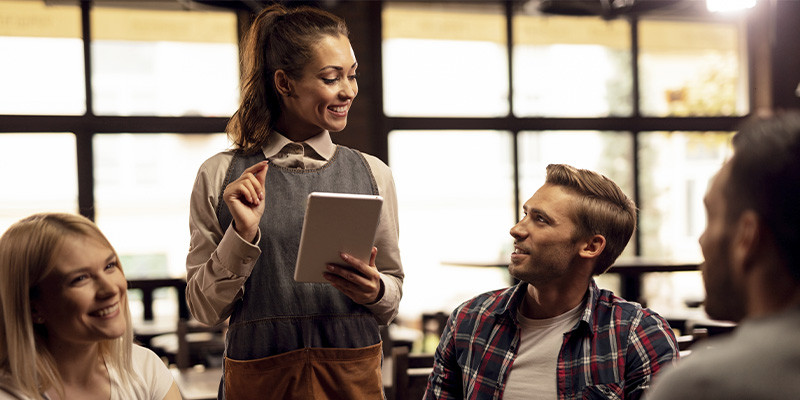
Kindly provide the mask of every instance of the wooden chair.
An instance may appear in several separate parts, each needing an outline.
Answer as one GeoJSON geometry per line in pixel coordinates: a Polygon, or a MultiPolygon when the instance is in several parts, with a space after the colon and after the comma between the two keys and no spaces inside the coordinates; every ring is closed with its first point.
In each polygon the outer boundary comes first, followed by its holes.
{"type": "Polygon", "coordinates": [[[434,358],[433,354],[417,354],[409,353],[408,347],[402,346],[392,348],[392,366],[393,376],[390,394],[386,393],[390,400],[418,400],[423,397],[434,362],[434,358]]]}
{"type": "Polygon", "coordinates": [[[698,347],[696,343],[708,337],[708,331],[704,328],[694,328],[690,334],[687,334],[676,337],[678,345],[681,358],[685,358],[691,355],[693,349],[698,347]]]}

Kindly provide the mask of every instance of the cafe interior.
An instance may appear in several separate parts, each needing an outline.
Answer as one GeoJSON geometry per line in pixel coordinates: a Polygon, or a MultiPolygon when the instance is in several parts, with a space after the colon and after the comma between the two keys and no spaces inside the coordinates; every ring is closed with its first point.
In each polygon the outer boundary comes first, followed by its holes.
{"type": "MultiPolygon", "coordinates": [[[[668,320],[687,355],[703,338],[732,330],[734,323],[709,319],[703,311],[702,256],[697,241],[706,224],[702,199],[710,179],[730,153],[730,137],[743,120],[760,113],[800,107],[800,2],[789,0],[525,0],[472,1],[341,0],[281,1],[285,6],[312,5],[345,18],[358,62],[359,92],[344,130],[332,135],[334,142],[377,156],[391,167],[398,194],[401,254],[405,277],[398,317],[384,329],[384,384],[389,400],[420,398],[446,318],[457,305],[477,294],[514,284],[506,268],[513,245],[509,230],[521,216],[521,206],[543,182],[547,164],[563,163],[600,172],[617,182],[639,207],[638,227],[624,252],[610,271],[596,278],[598,285],[655,310],[668,320]]],[[[94,220],[119,252],[128,282],[136,341],[154,350],[169,365],[185,399],[216,398],[226,326],[206,326],[192,319],[185,302],[189,197],[198,167],[206,159],[230,146],[224,129],[239,100],[239,39],[257,11],[274,2],[261,0],[0,0],[0,203],[0,232],[24,216],[43,211],[77,212],[94,220]]]]}

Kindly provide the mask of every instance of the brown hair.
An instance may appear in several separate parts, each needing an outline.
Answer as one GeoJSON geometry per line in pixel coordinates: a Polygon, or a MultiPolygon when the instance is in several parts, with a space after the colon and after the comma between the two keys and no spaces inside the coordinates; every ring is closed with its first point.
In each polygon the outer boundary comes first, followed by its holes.
{"type": "Polygon", "coordinates": [[[580,169],[564,164],[552,164],[547,166],[546,182],[552,184],[566,187],[579,195],[579,200],[573,207],[577,228],[576,237],[583,238],[598,234],[603,236],[606,240],[605,250],[599,255],[593,274],[598,275],[607,271],[624,249],[633,233],[636,225],[636,207],[634,202],[610,179],[596,172],[584,169],[580,169]]]}
{"type": "Polygon", "coordinates": [[[290,78],[299,79],[303,69],[313,58],[315,45],[322,36],[341,36],[348,37],[349,31],[344,21],[335,15],[319,9],[305,6],[289,9],[278,4],[263,9],[256,17],[242,40],[242,82],[240,106],[230,120],[226,129],[229,137],[234,145],[246,153],[254,153],[266,142],[270,132],[281,115],[281,100],[274,83],[274,73],[282,69],[290,78]]]}

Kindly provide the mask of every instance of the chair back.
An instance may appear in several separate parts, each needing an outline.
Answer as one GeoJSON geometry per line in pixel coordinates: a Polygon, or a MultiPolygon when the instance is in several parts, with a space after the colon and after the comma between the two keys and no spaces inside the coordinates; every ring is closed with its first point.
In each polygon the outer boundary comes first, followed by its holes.
{"type": "Polygon", "coordinates": [[[392,349],[392,369],[393,373],[392,386],[392,393],[391,400],[408,400],[412,399],[417,400],[422,399],[426,390],[428,379],[432,371],[434,360],[434,354],[421,354],[409,353],[408,347],[404,346],[399,346],[392,349]]]}

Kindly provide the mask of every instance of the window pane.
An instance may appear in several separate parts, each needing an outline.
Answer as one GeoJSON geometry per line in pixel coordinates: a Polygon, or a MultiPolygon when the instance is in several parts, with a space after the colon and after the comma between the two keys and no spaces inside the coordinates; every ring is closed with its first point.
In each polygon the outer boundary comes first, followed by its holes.
{"type": "Polygon", "coordinates": [[[47,6],[44,1],[0,1],[0,77],[0,114],[81,115],[86,111],[83,48],[81,37],[81,18],[79,6],[47,6]]]}
{"type": "Polygon", "coordinates": [[[185,272],[185,261],[189,242],[188,219],[189,198],[198,168],[205,159],[227,147],[227,137],[223,134],[206,135],[164,134],[98,134],[93,139],[94,152],[96,221],[125,262],[126,273],[129,278],[162,276],[183,276],[185,272]]]}
{"type": "Polygon", "coordinates": [[[98,7],[92,11],[93,94],[95,113],[102,115],[146,115],[169,116],[197,115],[204,116],[228,116],[236,109],[238,98],[238,52],[235,14],[230,12],[136,10],[98,7]]]}
{"type": "Polygon", "coordinates": [[[640,229],[643,240],[641,251],[645,258],[697,262],[703,259],[697,241],[705,226],[703,200],[709,181],[730,154],[730,143],[731,133],[719,132],[645,132],[640,137],[640,176],[641,214],[640,229]]]}
{"type": "Polygon", "coordinates": [[[481,292],[508,286],[510,279],[506,268],[486,268],[451,265],[456,264],[506,264],[512,247],[512,239],[508,232],[514,223],[512,145],[511,133],[494,131],[392,131],[389,136],[389,155],[398,193],[401,240],[400,247],[406,274],[403,302],[400,309],[401,317],[416,321],[423,312],[450,311],[462,302],[481,292]]]}
{"type": "Polygon", "coordinates": [[[641,111],[643,115],[654,116],[729,116],[746,114],[749,107],[745,30],[743,23],[704,23],[644,20],[639,23],[640,41],[640,53],[641,111]]]}
{"type": "Polygon", "coordinates": [[[63,212],[76,213],[78,209],[76,143],[75,136],[70,133],[37,133],[27,134],[5,133],[0,135],[0,174],[0,213],[0,232],[4,232],[12,224],[22,218],[34,213],[43,212],[63,212]]]}
{"type": "MultiPolygon", "coordinates": [[[[629,197],[633,198],[633,139],[631,134],[626,132],[600,131],[528,131],[519,133],[519,144],[520,204],[524,204],[545,182],[547,164],[568,164],[578,168],[589,169],[600,173],[612,179],[629,197]]],[[[633,237],[620,257],[622,259],[636,255],[633,237]]],[[[517,210],[518,216],[522,216],[521,210],[517,210]]]]}
{"type": "Polygon", "coordinates": [[[509,113],[508,96],[508,65],[506,45],[505,19],[503,9],[498,5],[457,5],[416,3],[412,4],[388,3],[383,9],[383,98],[385,114],[391,116],[505,116],[509,113]]]}
{"type": "Polygon", "coordinates": [[[625,20],[603,21],[598,18],[518,15],[514,17],[513,63],[514,115],[522,117],[536,116],[557,117],[580,117],[629,116],[632,112],[632,84],[630,60],[630,24],[625,20]]]}

